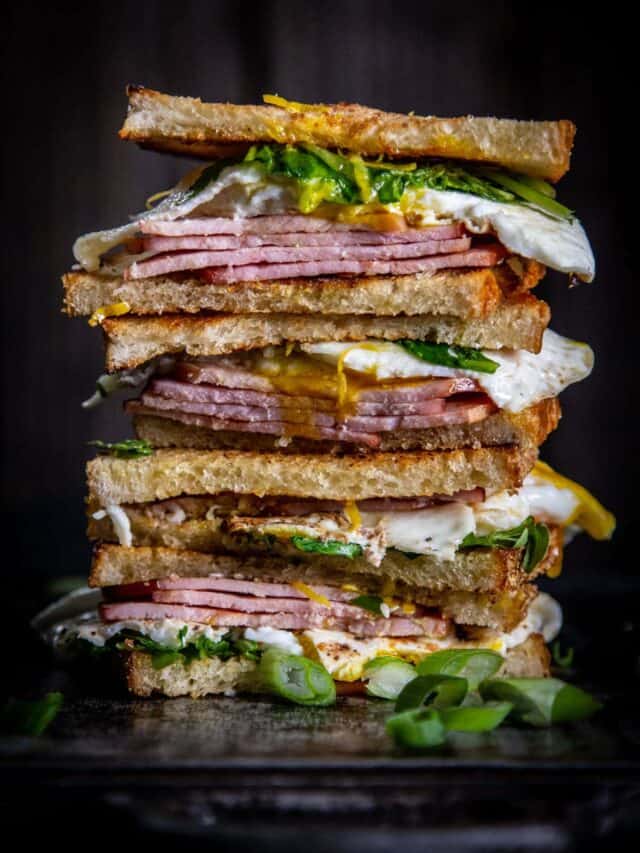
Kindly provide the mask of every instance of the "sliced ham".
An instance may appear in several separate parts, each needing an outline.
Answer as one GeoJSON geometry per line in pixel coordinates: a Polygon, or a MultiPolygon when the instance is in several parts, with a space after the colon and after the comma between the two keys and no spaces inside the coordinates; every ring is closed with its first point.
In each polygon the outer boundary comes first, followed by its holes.
{"type": "MultiPolygon", "coordinates": [[[[269,393],[279,393],[276,382],[267,377],[252,372],[250,368],[230,358],[215,357],[210,360],[193,361],[185,360],[177,363],[174,374],[175,378],[190,384],[208,384],[233,389],[251,390],[269,393]]],[[[418,380],[404,385],[385,385],[385,383],[360,390],[357,401],[368,401],[388,404],[394,402],[410,402],[481,390],[476,381],[467,377],[418,380]]],[[[181,399],[175,380],[156,380],[156,382],[175,382],[175,384],[161,384],[157,387],[173,392],[164,395],[181,399]]]]}
{"type": "MultiPolygon", "coordinates": [[[[140,230],[143,234],[169,236],[269,234],[308,233],[317,233],[372,232],[370,228],[364,225],[342,223],[318,217],[305,215],[272,215],[246,218],[206,217],[167,221],[155,219],[140,223],[140,230]]],[[[450,239],[460,236],[464,233],[464,225],[458,223],[449,225],[431,226],[420,229],[407,229],[390,232],[374,232],[384,234],[402,234],[415,232],[433,239],[450,239]]]]}
{"type": "Polygon", "coordinates": [[[345,432],[364,435],[403,429],[424,429],[460,423],[472,423],[486,418],[497,409],[489,398],[481,394],[468,395],[460,399],[442,399],[429,401],[432,410],[424,414],[383,416],[347,416],[340,418],[329,413],[290,407],[255,407],[179,401],[144,393],[140,401],[145,409],[159,412],[167,412],[170,418],[174,414],[202,416],[229,426],[219,426],[223,429],[293,435],[301,428],[336,433],[345,432]]]}
{"type": "MultiPolygon", "coordinates": [[[[182,252],[165,254],[133,264],[125,270],[124,277],[127,281],[191,270],[202,270],[201,277],[206,283],[217,284],[291,278],[306,278],[327,275],[405,275],[435,272],[439,269],[494,266],[506,256],[506,250],[498,244],[486,244],[481,247],[445,254],[413,258],[376,260],[339,257],[331,260],[317,259],[251,263],[246,260],[249,255],[244,255],[242,265],[222,260],[221,253],[209,252],[182,252]]],[[[279,256],[284,257],[285,250],[279,249],[279,256]]],[[[260,249],[255,252],[262,253],[268,251],[260,249]]],[[[300,254],[307,250],[294,250],[300,254]]],[[[248,252],[253,250],[239,250],[248,252]]]]}
{"type": "Polygon", "coordinates": [[[176,604],[168,604],[156,602],[119,602],[103,604],[100,609],[103,620],[108,622],[134,620],[150,620],[173,619],[220,627],[259,627],[266,626],[287,630],[304,630],[310,628],[324,628],[348,631],[359,636],[421,636],[444,637],[450,632],[450,621],[438,616],[375,618],[363,618],[359,619],[327,615],[327,608],[321,608],[316,612],[249,613],[232,610],[176,604]]]}
{"type": "MultiPolygon", "coordinates": [[[[240,611],[246,613],[277,613],[284,612],[308,615],[319,614],[324,617],[352,618],[361,619],[363,614],[362,608],[342,602],[332,601],[328,607],[305,597],[259,597],[251,595],[237,595],[216,591],[193,590],[189,589],[169,590],[160,589],[152,593],[152,601],[167,604],[180,604],[219,609],[240,611]]],[[[415,613],[421,615],[422,610],[415,613]]]]}
{"type": "Polygon", "coordinates": [[[296,436],[316,440],[326,439],[358,444],[375,449],[380,445],[379,435],[354,432],[344,427],[337,428],[317,427],[300,424],[296,425],[279,422],[264,422],[254,423],[239,421],[228,421],[204,415],[193,414],[172,410],[168,411],[144,406],[138,401],[128,401],[124,406],[128,414],[151,415],[167,418],[187,425],[203,427],[214,431],[247,432],[283,436],[296,436]]]}
{"type": "MultiPolygon", "coordinates": [[[[211,590],[249,596],[257,596],[263,598],[281,598],[305,600],[309,601],[309,597],[289,584],[255,581],[213,576],[209,576],[202,578],[193,578],[175,577],[161,579],[153,583],[158,590],[211,590]]],[[[332,586],[312,584],[311,587],[315,593],[325,597],[332,601],[349,603],[357,594],[332,586]]],[[[147,595],[152,591],[148,590],[147,595]]]]}

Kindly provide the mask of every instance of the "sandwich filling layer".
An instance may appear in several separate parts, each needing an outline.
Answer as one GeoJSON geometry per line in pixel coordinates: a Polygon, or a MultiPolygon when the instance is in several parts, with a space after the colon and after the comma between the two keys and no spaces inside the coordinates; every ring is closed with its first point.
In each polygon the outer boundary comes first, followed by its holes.
{"type": "Polygon", "coordinates": [[[132,279],[190,270],[202,271],[203,280],[212,283],[350,274],[366,275],[422,273],[444,268],[493,266],[512,253],[590,281],[596,272],[593,255],[582,226],[569,210],[555,201],[553,188],[541,181],[484,167],[461,166],[452,161],[413,163],[366,163],[356,156],[348,158],[313,146],[273,146],[254,148],[238,164],[214,164],[186,176],[156,207],[135,216],[129,225],[80,237],[73,248],[77,261],[85,270],[122,273],[132,279]]]}
{"type": "Polygon", "coordinates": [[[516,413],[542,400],[554,397],[569,385],[588,376],[594,363],[591,348],[546,330],[540,353],[506,350],[478,350],[420,341],[365,340],[360,343],[334,342],[269,347],[231,355],[179,360],[168,374],[154,376],[139,399],[126,404],[130,414],[149,414],[208,429],[269,434],[285,438],[296,436],[314,439],[333,439],[374,448],[380,444],[380,433],[477,423],[499,410],[516,413]]]}
{"type": "MultiPolygon", "coordinates": [[[[211,578],[169,580],[146,584],[148,594],[167,598],[172,591],[194,596],[199,591],[217,600],[233,598],[240,614],[234,622],[225,621],[224,611],[201,605],[188,607],[172,604],[157,605],[139,601],[103,605],[99,617],[92,613],[58,624],[52,635],[53,644],[60,649],[91,649],[93,655],[105,652],[141,651],[151,656],[154,668],[160,669],[181,660],[187,666],[191,660],[243,658],[257,661],[265,648],[274,647],[295,655],[303,655],[320,661],[336,681],[358,681],[366,663],[380,656],[391,655],[416,663],[430,653],[449,648],[488,648],[503,654],[525,642],[534,634],[540,634],[547,643],[554,639],[562,626],[562,611],[555,600],[542,592],[533,599],[522,622],[508,633],[482,629],[463,629],[433,614],[426,616],[421,608],[405,603],[390,603],[386,617],[375,617],[359,607],[343,603],[354,598],[353,593],[334,587],[315,587],[313,592],[327,604],[316,605],[290,584],[254,584],[222,578],[211,578]],[[265,612],[259,620],[254,608],[271,606],[283,608],[279,613],[265,612]]],[[[122,587],[119,592],[111,590],[110,595],[127,593],[122,587]]]]}
{"type": "Polygon", "coordinates": [[[371,499],[345,502],[281,496],[234,495],[186,496],[163,501],[107,507],[93,512],[93,520],[103,523],[109,516],[113,532],[102,526],[92,529],[96,538],[117,539],[121,545],[157,545],[209,550],[275,551],[294,557],[320,555],[350,559],[362,558],[374,566],[380,566],[390,548],[412,558],[427,555],[443,560],[455,560],[458,551],[479,547],[523,549],[524,569],[531,572],[545,556],[549,543],[547,524],[573,531],[583,528],[596,538],[608,538],[613,528],[613,518],[587,491],[538,462],[519,489],[505,490],[489,494],[481,487],[450,495],[371,499]]]}

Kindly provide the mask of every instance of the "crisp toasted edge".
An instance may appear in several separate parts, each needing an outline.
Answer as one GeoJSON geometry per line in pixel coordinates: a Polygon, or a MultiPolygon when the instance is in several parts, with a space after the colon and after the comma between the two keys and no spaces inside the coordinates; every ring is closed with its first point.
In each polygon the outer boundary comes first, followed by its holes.
{"type": "Polygon", "coordinates": [[[70,272],[63,276],[64,309],[69,316],[88,316],[108,304],[127,303],[133,316],[208,312],[272,313],[373,314],[381,316],[428,314],[472,318],[489,316],[506,295],[525,291],[535,286],[544,275],[545,269],[538,262],[512,258],[514,269],[507,265],[484,269],[452,270],[405,276],[331,277],[245,282],[221,286],[206,284],[196,277],[163,276],[127,281],[117,276],[109,276],[79,271],[70,272]]]}
{"type": "Polygon", "coordinates": [[[537,353],[541,349],[543,333],[550,319],[549,306],[529,294],[523,294],[498,305],[495,311],[487,317],[464,321],[457,317],[428,315],[383,317],[365,315],[241,314],[186,315],[165,315],[157,317],[123,317],[106,319],[102,325],[106,342],[106,363],[109,371],[135,367],[163,354],[184,353],[192,357],[219,355],[289,342],[308,342],[338,340],[359,341],[369,338],[382,338],[390,341],[409,338],[488,349],[523,349],[537,353]]]}
{"type": "Polygon", "coordinates": [[[87,467],[89,494],[101,506],[152,501],[184,495],[216,494],[226,491],[249,494],[324,498],[336,500],[362,500],[373,497],[405,497],[415,495],[450,494],[479,486],[496,490],[519,487],[538,456],[535,448],[517,448],[508,446],[447,451],[373,453],[368,455],[341,457],[329,454],[306,455],[233,451],[204,451],[185,449],[161,449],[148,456],[135,459],[120,459],[109,456],[99,456],[89,461],[87,467]]]}
{"type": "MultiPolygon", "coordinates": [[[[218,659],[196,660],[187,665],[180,661],[158,670],[154,669],[149,655],[139,652],[130,652],[122,655],[123,676],[129,692],[140,697],[148,697],[155,694],[167,697],[189,696],[194,699],[209,695],[259,692],[255,677],[256,663],[242,658],[234,658],[224,661],[218,659]]],[[[501,677],[544,677],[549,675],[550,656],[541,634],[533,634],[523,643],[507,651],[504,664],[498,674],[501,677]]],[[[468,643],[468,647],[481,647],[481,644],[468,643]]]]}
{"type": "MultiPolygon", "coordinates": [[[[538,447],[557,426],[561,417],[560,403],[556,397],[539,402],[518,413],[510,413],[502,410],[476,423],[443,426],[417,430],[400,430],[380,434],[381,442],[377,452],[426,450],[431,451],[511,445],[538,447]]],[[[177,447],[205,450],[220,450],[231,449],[255,452],[360,454],[371,452],[369,448],[354,443],[293,437],[284,438],[267,434],[209,430],[205,427],[186,425],[172,419],[169,412],[163,414],[135,414],[133,418],[134,429],[138,438],[146,440],[155,448],[177,447]]]]}
{"type": "Polygon", "coordinates": [[[498,164],[510,169],[554,181],[559,180],[568,170],[576,127],[568,120],[540,122],[466,116],[447,118],[390,113],[355,104],[308,105],[298,110],[262,105],[207,104],[199,99],[169,95],[139,86],[129,86],[127,92],[129,99],[128,114],[119,136],[157,150],[211,159],[230,153],[237,155],[255,142],[308,143],[356,152],[368,156],[382,155],[391,158],[442,157],[498,164]]]}

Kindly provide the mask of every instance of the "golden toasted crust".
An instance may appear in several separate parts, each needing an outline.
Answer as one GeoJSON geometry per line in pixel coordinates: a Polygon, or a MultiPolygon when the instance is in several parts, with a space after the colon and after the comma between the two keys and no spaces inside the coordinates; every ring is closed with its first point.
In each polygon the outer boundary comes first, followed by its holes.
{"type": "Polygon", "coordinates": [[[183,352],[192,357],[216,355],[291,342],[308,342],[332,340],[360,341],[369,338],[383,338],[391,341],[405,338],[418,339],[481,348],[495,349],[508,348],[540,352],[543,333],[550,319],[550,311],[547,305],[527,293],[501,304],[487,317],[464,321],[457,317],[431,315],[383,317],[363,315],[243,314],[193,315],[165,315],[158,317],[124,317],[107,319],[101,324],[105,335],[107,370],[112,371],[138,366],[159,355],[183,352]]]}
{"type": "MultiPolygon", "coordinates": [[[[151,656],[140,652],[122,654],[125,680],[130,693],[140,697],[147,697],[156,694],[168,697],[189,696],[196,699],[209,695],[238,692],[259,693],[255,662],[236,657],[226,661],[215,658],[194,661],[187,665],[177,662],[161,669],[153,669],[151,656]]],[[[503,677],[543,677],[549,675],[550,656],[541,635],[533,634],[523,643],[506,652],[504,665],[497,675],[503,677]]],[[[458,644],[469,649],[474,647],[474,642],[458,644]]]]}
{"type": "Polygon", "coordinates": [[[556,181],[568,170],[575,129],[571,121],[539,122],[473,117],[442,118],[389,113],[355,104],[303,105],[289,109],[259,105],[207,104],[198,99],[173,96],[141,87],[129,86],[129,113],[120,132],[121,137],[155,149],[211,159],[231,150],[235,153],[256,142],[307,143],[352,151],[369,156],[383,155],[390,158],[441,157],[499,164],[509,169],[556,181]]]}
{"type": "Polygon", "coordinates": [[[429,275],[310,278],[245,282],[220,286],[206,284],[194,277],[162,276],[131,281],[83,272],[70,272],[63,277],[65,292],[65,310],[70,316],[89,315],[104,305],[126,301],[134,315],[152,315],[172,313],[195,313],[206,311],[238,313],[371,314],[390,316],[401,314],[442,314],[466,318],[482,317],[491,313],[503,298],[496,273],[491,269],[440,272],[429,275]]]}
{"type": "MultiPolygon", "coordinates": [[[[382,433],[379,452],[424,450],[428,451],[512,445],[538,447],[557,426],[562,414],[557,397],[540,402],[518,413],[498,412],[476,423],[443,426],[426,429],[400,430],[382,433]]],[[[205,450],[220,450],[231,449],[255,452],[364,454],[371,451],[353,443],[292,437],[284,439],[278,436],[226,431],[215,431],[202,427],[185,425],[171,419],[168,413],[164,416],[156,414],[138,414],[133,417],[134,428],[138,438],[147,440],[154,447],[178,447],[205,450]]]]}
{"type": "Polygon", "coordinates": [[[449,494],[479,486],[496,490],[518,487],[535,462],[537,451],[533,448],[496,447],[438,452],[375,453],[365,456],[339,457],[327,454],[309,455],[253,453],[239,451],[157,450],[150,456],[127,460],[101,455],[87,464],[88,493],[102,506],[160,500],[178,496],[216,494],[226,491],[248,494],[327,498],[335,500],[361,500],[373,497],[400,497],[436,494],[449,494]]]}
{"type": "Polygon", "coordinates": [[[72,316],[90,315],[105,305],[126,302],[132,315],[154,315],[172,313],[227,312],[233,313],[372,314],[383,316],[433,314],[467,318],[483,317],[493,312],[505,296],[532,289],[544,275],[546,268],[534,261],[512,258],[503,265],[490,269],[446,270],[435,273],[399,276],[333,277],[245,282],[221,286],[205,284],[199,278],[177,275],[125,281],[120,277],[81,272],[70,272],[63,276],[66,313],[72,316]]]}

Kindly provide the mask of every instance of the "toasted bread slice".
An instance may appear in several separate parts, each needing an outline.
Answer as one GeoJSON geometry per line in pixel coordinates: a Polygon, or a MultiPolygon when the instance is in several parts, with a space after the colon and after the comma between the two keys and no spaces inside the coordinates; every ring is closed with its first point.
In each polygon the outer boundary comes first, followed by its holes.
{"type": "MultiPolygon", "coordinates": [[[[526,582],[520,570],[520,552],[477,549],[459,553],[453,562],[426,557],[411,561],[402,555],[385,558],[380,567],[374,567],[362,560],[349,561],[315,555],[315,559],[297,560],[251,554],[241,555],[219,555],[174,548],[126,547],[108,544],[96,548],[89,585],[102,587],[162,578],[171,575],[183,577],[201,577],[214,573],[240,578],[341,585],[349,583],[370,594],[390,594],[440,610],[458,624],[510,631],[523,619],[527,608],[537,591],[533,584],[526,582]]],[[[559,559],[555,543],[548,556],[549,566],[559,559]]]]}
{"type": "Polygon", "coordinates": [[[389,113],[355,104],[315,105],[288,103],[287,107],[259,105],[208,104],[194,98],[172,96],[138,86],[129,86],[129,111],[119,136],[157,150],[211,159],[226,156],[236,156],[251,144],[260,142],[307,143],[354,152],[368,156],[382,155],[391,158],[453,158],[501,165],[505,168],[554,181],[559,180],[568,169],[576,127],[568,120],[544,122],[472,117],[442,118],[389,113]]]}
{"type": "Polygon", "coordinates": [[[351,582],[374,594],[394,584],[394,593],[404,599],[431,601],[429,597],[446,592],[476,593],[495,597],[512,594],[535,577],[548,571],[554,576],[562,566],[563,534],[559,527],[550,526],[550,544],[546,556],[530,574],[522,569],[522,551],[505,549],[472,549],[458,552],[454,561],[429,555],[408,557],[398,550],[390,549],[378,568],[360,557],[353,559],[300,552],[294,557],[279,554],[277,543],[261,545],[222,534],[220,519],[186,521],[179,524],[149,518],[128,508],[134,548],[127,548],[105,543],[118,542],[109,518],[97,520],[89,517],[88,536],[101,542],[96,551],[89,584],[100,587],[152,580],[172,574],[197,577],[215,573],[252,579],[302,581],[338,585],[351,582]]]}
{"type": "MultiPolygon", "coordinates": [[[[428,429],[398,430],[380,434],[381,442],[376,452],[425,450],[430,451],[512,445],[527,447],[538,447],[558,425],[561,415],[560,403],[556,397],[540,402],[518,413],[500,411],[476,423],[436,427],[428,429]]],[[[256,452],[360,454],[369,450],[353,443],[295,437],[282,437],[264,434],[209,430],[205,427],[186,425],[171,419],[168,411],[164,417],[156,411],[154,414],[135,414],[133,420],[136,435],[156,448],[173,447],[207,450],[240,450],[256,452]]]]}
{"type": "MultiPolygon", "coordinates": [[[[237,692],[259,693],[256,676],[256,662],[238,657],[223,661],[219,659],[196,660],[188,664],[178,662],[160,669],[154,669],[151,656],[142,652],[131,652],[123,655],[123,674],[129,692],[140,697],[148,697],[155,694],[167,697],[189,696],[195,698],[218,694],[232,695],[237,692]]],[[[505,656],[505,662],[497,675],[501,677],[543,677],[549,675],[550,656],[541,634],[533,634],[524,642],[508,651],[505,656]]],[[[482,642],[459,642],[458,647],[467,648],[482,647],[482,642]]]]}
{"type": "Polygon", "coordinates": [[[464,321],[456,317],[427,315],[415,316],[378,317],[367,315],[241,314],[193,315],[168,315],[160,317],[123,317],[105,320],[102,325],[106,339],[106,358],[108,371],[136,367],[161,354],[184,353],[192,357],[216,355],[291,342],[308,342],[338,340],[360,341],[369,338],[382,338],[390,341],[408,338],[489,349],[524,349],[536,353],[540,351],[543,333],[550,320],[550,311],[547,305],[527,293],[501,304],[489,317],[464,321]]]}
{"type": "Polygon", "coordinates": [[[483,487],[498,490],[518,487],[532,468],[537,456],[536,448],[495,447],[437,452],[419,452],[375,453],[365,456],[340,457],[328,454],[314,455],[161,449],[149,456],[129,460],[106,456],[96,457],[87,464],[89,495],[101,506],[161,500],[182,495],[211,495],[227,491],[241,494],[276,495],[323,498],[335,500],[360,500],[376,497],[401,497],[436,494],[452,494],[465,489],[483,487]]]}
{"type": "Polygon", "coordinates": [[[435,273],[400,276],[336,277],[246,282],[221,286],[204,284],[200,279],[187,276],[161,276],[125,282],[121,277],[99,275],[85,272],[69,272],[63,278],[66,311],[70,316],[91,315],[104,305],[127,302],[133,315],[212,312],[249,313],[337,314],[393,316],[400,314],[417,314],[446,315],[468,319],[488,316],[504,299],[504,295],[531,289],[544,276],[545,268],[535,261],[513,258],[511,263],[488,269],[446,270],[435,273]]]}

